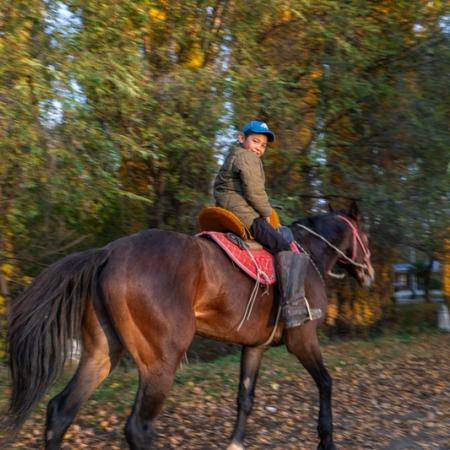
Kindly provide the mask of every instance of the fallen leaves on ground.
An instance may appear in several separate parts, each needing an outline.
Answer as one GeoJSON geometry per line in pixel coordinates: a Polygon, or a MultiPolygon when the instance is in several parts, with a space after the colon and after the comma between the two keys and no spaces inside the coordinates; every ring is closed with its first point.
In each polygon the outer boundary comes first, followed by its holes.
{"type": "MultiPolygon", "coordinates": [[[[450,335],[423,335],[404,342],[397,338],[383,338],[373,342],[349,342],[326,345],[323,349],[324,356],[333,378],[333,404],[336,447],[341,450],[368,449],[400,450],[431,449],[449,450],[450,408],[450,364],[449,353],[450,335]]],[[[236,356],[215,362],[182,367],[163,412],[156,424],[157,435],[153,446],[157,449],[225,449],[234,425],[236,391],[239,365],[236,356]]],[[[269,351],[264,359],[253,413],[248,422],[246,445],[247,450],[266,449],[315,449],[317,445],[316,431],[318,410],[318,395],[314,382],[293,358],[280,348],[269,351]]],[[[62,449],[104,449],[115,450],[128,448],[123,437],[123,428],[135,395],[136,379],[134,371],[119,369],[108,383],[85,405],[75,423],[67,433],[62,449]]],[[[14,442],[0,448],[29,449],[42,448],[44,413],[42,408],[34,413],[14,442]]]]}

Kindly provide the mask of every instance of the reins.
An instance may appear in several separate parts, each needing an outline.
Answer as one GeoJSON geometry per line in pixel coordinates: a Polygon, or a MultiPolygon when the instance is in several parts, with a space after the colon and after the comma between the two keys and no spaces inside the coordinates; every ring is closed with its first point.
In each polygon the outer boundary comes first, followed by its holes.
{"type": "Polygon", "coordinates": [[[344,217],[339,215],[338,217],[346,222],[350,227],[352,231],[353,237],[353,258],[348,257],[345,253],[334,245],[328,240],[324,237],[310,228],[304,225],[296,223],[295,225],[303,229],[304,229],[324,242],[331,248],[337,252],[341,256],[343,260],[357,267],[367,270],[368,268],[367,264],[363,264],[356,261],[354,259],[356,255],[356,245],[357,241],[361,246],[363,250],[364,254],[364,259],[366,260],[370,257],[370,253],[363,243],[356,228],[349,220],[344,217]]]}

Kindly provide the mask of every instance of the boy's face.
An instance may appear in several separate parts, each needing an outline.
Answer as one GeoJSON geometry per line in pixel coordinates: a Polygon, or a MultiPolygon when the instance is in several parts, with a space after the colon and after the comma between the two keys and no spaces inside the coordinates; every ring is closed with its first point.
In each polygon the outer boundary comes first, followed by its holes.
{"type": "Polygon", "coordinates": [[[239,133],[239,142],[241,143],[242,147],[254,153],[258,156],[261,157],[264,153],[266,149],[268,141],[268,138],[266,134],[253,133],[247,136],[247,139],[243,133],[239,133]]]}

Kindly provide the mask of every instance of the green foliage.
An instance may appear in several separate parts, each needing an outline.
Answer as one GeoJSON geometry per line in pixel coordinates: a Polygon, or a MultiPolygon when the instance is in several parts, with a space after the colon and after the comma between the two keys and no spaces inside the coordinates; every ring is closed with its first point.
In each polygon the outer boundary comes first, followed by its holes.
{"type": "MultiPolygon", "coordinates": [[[[268,186],[275,202],[283,207],[281,215],[285,222],[324,209],[324,201],[314,197],[331,195],[361,197],[380,281],[368,296],[346,286],[347,297],[338,306],[351,319],[365,326],[376,324],[391,295],[390,265],[410,247],[425,254],[425,260],[443,258],[443,239],[448,230],[448,95],[448,6],[443,2],[402,1],[392,2],[349,2],[293,0],[208,1],[126,0],[5,1],[0,10],[0,266],[11,264],[13,268],[6,277],[8,294],[0,293],[8,301],[46,265],[72,250],[97,245],[149,226],[194,232],[198,209],[211,202],[210,185],[217,167],[218,134],[255,117],[266,119],[279,137],[265,156],[268,186]]],[[[334,199],[337,208],[345,203],[334,199]]]]}

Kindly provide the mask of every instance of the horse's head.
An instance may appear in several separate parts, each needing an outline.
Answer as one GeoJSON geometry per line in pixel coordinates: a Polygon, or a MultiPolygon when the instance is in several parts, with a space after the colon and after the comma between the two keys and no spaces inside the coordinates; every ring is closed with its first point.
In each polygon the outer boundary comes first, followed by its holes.
{"type": "Polygon", "coordinates": [[[332,211],[328,214],[312,217],[295,223],[292,228],[296,239],[311,255],[316,265],[320,267],[323,272],[336,276],[332,271],[336,264],[343,268],[363,286],[369,287],[374,279],[374,270],[371,262],[368,238],[360,212],[355,201],[347,210],[332,211]]]}

